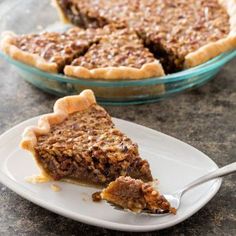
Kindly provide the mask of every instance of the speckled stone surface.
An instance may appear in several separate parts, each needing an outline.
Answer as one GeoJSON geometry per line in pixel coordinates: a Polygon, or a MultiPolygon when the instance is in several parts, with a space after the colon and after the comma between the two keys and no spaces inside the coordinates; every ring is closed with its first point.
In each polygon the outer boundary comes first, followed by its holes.
{"type": "MultiPolygon", "coordinates": [[[[155,129],[182,140],[190,144],[209,155],[220,167],[236,160],[236,60],[233,60],[230,64],[226,65],[224,69],[211,81],[202,87],[179,95],[159,103],[146,105],[119,107],[106,106],[106,108],[112,116],[135,122],[142,125],[155,129]]],[[[1,184],[0,185],[0,235],[139,235],[136,233],[127,233],[112,231],[87,225],[71,220],[50,212],[24,199],[1,184]]],[[[50,112],[53,104],[57,98],[41,91],[19,78],[14,69],[5,62],[0,59],[0,133],[2,133],[18,123],[27,119],[38,115],[44,113],[50,112]]],[[[159,231],[146,233],[141,235],[236,235],[236,175],[232,175],[224,178],[222,187],[216,196],[202,209],[193,216],[185,221],[171,228],[159,231]]]]}

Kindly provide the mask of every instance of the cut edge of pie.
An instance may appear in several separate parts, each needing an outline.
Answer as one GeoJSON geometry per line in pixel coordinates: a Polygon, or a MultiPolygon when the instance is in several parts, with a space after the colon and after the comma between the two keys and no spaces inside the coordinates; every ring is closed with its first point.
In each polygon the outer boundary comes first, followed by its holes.
{"type": "Polygon", "coordinates": [[[52,4],[56,9],[58,13],[60,19],[62,23],[69,24],[70,22],[68,18],[65,14],[58,2],[57,0],[52,0],[52,4]]]}
{"type": "Polygon", "coordinates": [[[197,50],[186,55],[185,57],[184,68],[189,68],[194,67],[203,63],[227,51],[234,49],[236,46],[236,1],[234,0],[218,0],[219,4],[223,7],[224,7],[227,12],[229,16],[230,32],[227,37],[221,39],[215,42],[212,42],[205,45],[201,47],[197,50]]]}
{"type": "Polygon", "coordinates": [[[156,60],[153,62],[145,64],[140,68],[134,68],[125,66],[113,67],[106,67],[102,68],[88,69],[82,66],[80,66],[66,65],[64,69],[64,73],[69,76],[74,76],[79,78],[94,79],[103,79],[107,80],[116,79],[134,79],[132,80],[144,78],[143,79],[156,76],[162,76],[164,75],[164,71],[159,61],[156,60]]]}
{"type": "MultiPolygon", "coordinates": [[[[121,207],[128,210],[139,213],[145,210],[151,213],[165,213],[169,212],[175,214],[176,214],[176,209],[172,207],[165,197],[153,186],[153,183],[145,183],[139,179],[134,179],[129,176],[119,176],[116,180],[111,182],[106,188],[104,188],[100,194],[101,199],[105,200],[121,207]]],[[[95,200],[100,199],[94,194],[93,198],[95,202],[95,200]]]]}
{"type": "MultiPolygon", "coordinates": [[[[86,18],[81,14],[79,14],[79,18],[81,22],[78,24],[73,22],[67,15],[59,1],[60,0],[52,0],[53,5],[57,11],[59,18],[62,23],[75,25],[82,28],[89,28],[91,23],[90,20],[94,21],[94,17],[87,16],[86,18]],[[84,23],[81,23],[82,22],[84,23]]],[[[101,24],[99,24],[99,27],[102,27],[108,24],[108,21],[107,23],[105,19],[106,18],[100,17],[104,19],[103,20],[101,24]]]]}
{"type": "Polygon", "coordinates": [[[40,117],[37,126],[31,126],[25,129],[22,138],[20,145],[21,148],[26,150],[32,153],[35,160],[41,172],[41,176],[46,178],[48,181],[53,179],[47,171],[43,168],[41,163],[37,160],[34,147],[36,146],[37,142],[37,137],[41,135],[47,135],[50,131],[51,125],[60,123],[64,121],[71,113],[84,110],[96,103],[95,96],[91,90],[85,90],[78,95],[69,96],[62,98],[58,99],[54,105],[53,109],[54,113],[46,114],[40,117]]]}
{"type": "Polygon", "coordinates": [[[47,72],[56,73],[58,72],[58,67],[56,63],[47,61],[43,58],[36,54],[26,52],[20,49],[16,46],[15,47],[16,40],[16,36],[17,36],[14,32],[8,31],[4,32],[3,31],[2,38],[0,44],[0,48],[1,48],[3,52],[10,56],[12,58],[16,60],[35,67],[47,72]]]}

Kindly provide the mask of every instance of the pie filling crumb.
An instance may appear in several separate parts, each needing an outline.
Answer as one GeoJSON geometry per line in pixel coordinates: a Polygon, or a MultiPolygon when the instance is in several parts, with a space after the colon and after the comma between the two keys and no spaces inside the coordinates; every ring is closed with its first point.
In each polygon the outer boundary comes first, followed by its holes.
{"type": "Polygon", "coordinates": [[[51,184],[51,186],[50,186],[52,190],[52,191],[57,192],[61,191],[61,187],[55,184],[51,184]]]}
{"type": "Polygon", "coordinates": [[[121,176],[114,181],[109,184],[101,193],[102,199],[117,205],[125,209],[128,209],[135,212],[140,212],[143,210],[147,210],[152,213],[165,213],[170,212],[174,214],[176,213],[176,209],[172,208],[169,203],[158,191],[153,188],[151,184],[145,183],[139,179],[134,179],[129,176],[121,176]]]}
{"type": "Polygon", "coordinates": [[[55,180],[66,179],[71,179],[80,182],[97,185],[106,185],[120,176],[124,176],[128,175],[132,177],[141,179],[145,182],[152,181],[152,177],[148,162],[140,158],[137,145],[115,127],[108,113],[101,107],[95,104],[91,106],[86,110],[70,114],[68,118],[61,123],[52,125],[50,132],[46,135],[39,136],[35,148],[36,157],[38,162],[42,165],[44,170],[55,180]]]}
{"type": "Polygon", "coordinates": [[[102,199],[101,195],[101,191],[99,191],[92,194],[92,200],[95,202],[100,202],[102,199]]]}

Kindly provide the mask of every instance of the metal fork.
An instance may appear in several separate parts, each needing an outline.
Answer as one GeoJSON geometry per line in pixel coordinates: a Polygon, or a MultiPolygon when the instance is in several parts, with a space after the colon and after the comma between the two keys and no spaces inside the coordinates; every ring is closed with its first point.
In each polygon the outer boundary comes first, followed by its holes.
{"type": "MultiPolygon", "coordinates": [[[[193,188],[199,185],[209,181],[213,179],[225,176],[230,174],[234,172],[236,172],[236,162],[230,164],[211,172],[203,176],[188,184],[184,187],[173,194],[163,194],[163,195],[169,202],[171,206],[172,208],[173,206],[176,210],[179,208],[181,201],[182,196],[188,191],[193,188]]],[[[124,209],[121,207],[110,202],[108,202],[114,209],[122,211],[131,212],[135,214],[140,214],[152,216],[163,216],[171,213],[170,212],[162,211],[164,210],[159,210],[156,212],[152,212],[146,209],[145,209],[140,212],[134,212],[128,209],[124,209]]]]}

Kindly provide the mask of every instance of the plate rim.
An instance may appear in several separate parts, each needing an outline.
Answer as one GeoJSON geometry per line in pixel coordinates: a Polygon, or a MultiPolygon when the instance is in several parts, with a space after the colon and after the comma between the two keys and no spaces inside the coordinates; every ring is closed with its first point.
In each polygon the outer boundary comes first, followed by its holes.
{"type": "MultiPolygon", "coordinates": [[[[201,204],[184,216],[171,221],[167,223],[166,222],[155,225],[136,225],[132,226],[121,223],[111,222],[97,218],[83,215],[83,214],[73,212],[59,206],[51,205],[31,191],[23,188],[20,186],[16,185],[16,182],[8,177],[5,173],[0,170],[0,182],[16,193],[22,197],[35,204],[45,209],[55,213],[64,217],[72,219],[76,221],[94,226],[105,228],[113,230],[131,232],[145,232],[164,229],[176,225],[181,222],[182,222],[196,213],[210,201],[220,189],[222,182],[222,178],[217,178],[213,183],[209,189],[207,197],[201,202],[201,204]]],[[[189,146],[199,152],[213,164],[217,169],[218,166],[213,160],[204,153],[197,149],[191,145],[176,138],[145,126],[140,125],[136,123],[117,118],[112,117],[113,120],[119,122],[126,122],[130,124],[139,126],[143,127],[147,129],[151,132],[166,136],[185,145],[189,146]]],[[[33,120],[36,121],[40,116],[33,117],[23,121],[4,132],[0,136],[0,143],[4,136],[18,129],[20,126],[25,125],[33,120]]]]}

